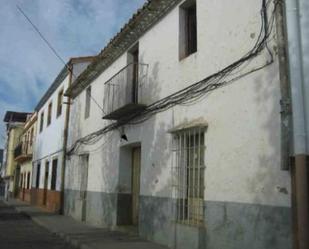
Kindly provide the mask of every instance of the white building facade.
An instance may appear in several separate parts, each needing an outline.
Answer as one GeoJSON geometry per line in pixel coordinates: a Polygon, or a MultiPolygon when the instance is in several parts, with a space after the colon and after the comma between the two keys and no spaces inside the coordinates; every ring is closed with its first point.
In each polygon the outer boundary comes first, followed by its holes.
{"type": "Polygon", "coordinates": [[[114,229],[130,226],[143,237],[173,248],[287,248],[292,248],[291,177],[286,168],[285,141],[282,137],[286,131],[282,123],[284,119],[280,103],[284,98],[282,91],[279,37],[280,25],[276,27],[275,11],[278,6],[274,1],[246,0],[213,2],[200,0],[184,1],[161,0],[148,2],[111,41],[98,57],[72,85],[66,93],[72,97],[69,122],[68,153],[65,174],[65,213],[75,218],[93,224],[114,229]]]}
{"type": "Polygon", "coordinates": [[[64,147],[66,132],[66,120],[69,116],[67,105],[69,104],[63,94],[76,77],[85,69],[92,59],[92,57],[81,57],[79,58],[73,58],[67,63],[39,102],[35,109],[38,118],[37,129],[33,161],[33,171],[31,195],[31,203],[45,208],[50,211],[57,212],[61,210],[63,182],[63,173],[64,167],[63,163],[64,153],[64,147]]]}

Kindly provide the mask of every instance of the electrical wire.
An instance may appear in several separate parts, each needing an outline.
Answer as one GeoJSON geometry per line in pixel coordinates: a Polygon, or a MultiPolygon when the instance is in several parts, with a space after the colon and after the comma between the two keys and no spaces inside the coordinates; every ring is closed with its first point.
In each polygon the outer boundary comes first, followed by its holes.
{"type": "Polygon", "coordinates": [[[164,98],[149,105],[142,111],[131,115],[114,123],[108,125],[99,130],[77,140],[68,151],[68,155],[72,155],[77,152],[80,145],[90,145],[95,143],[105,134],[110,131],[118,128],[126,124],[134,125],[139,124],[144,122],[154,115],[164,111],[177,105],[194,103],[202,98],[205,94],[225,85],[235,81],[252,73],[262,69],[273,63],[274,60],[273,55],[268,45],[269,38],[273,29],[275,17],[275,12],[278,4],[281,4],[281,0],[274,1],[274,6],[269,18],[268,11],[271,1],[262,0],[262,4],[260,12],[261,25],[258,37],[252,49],[246,53],[239,59],[221,70],[187,87],[164,98]],[[244,64],[249,63],[263,51],[265,49],[270,57],[264,65],[260,66],[233,78],[226,80],[233,72],[244,64]]]}
{"type": "MultiPolygon", "coordinates": [[[[31,20],[22,9],[20,6],[16,5],[16,7],[26,19],[31,25],[41,38],[47,45],[55,55],[64,65],[67,69],[75,78],[75,79],[78,77],[76,77],[71,69],[65,61],[60,55],[57,51],[52,45],[44,36],[40,31],[38,28],[31,20]]],[[[104,109],[102,108],[91,94],[90,92],[86,91],[86,92],[92,100],[103,113],[106,114],[104,111],[104,109]]]]}

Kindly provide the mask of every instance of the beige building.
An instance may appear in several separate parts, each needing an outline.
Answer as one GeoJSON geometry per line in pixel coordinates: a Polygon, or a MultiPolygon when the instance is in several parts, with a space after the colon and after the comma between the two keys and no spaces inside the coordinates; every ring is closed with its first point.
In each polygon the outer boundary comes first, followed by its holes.
{"type": "Polygon", "coordinates": [[[30,202],[31,197],[30,194],[32,174],[32,162],[33,148],[35,139],[36,129],[37,114],[35,112],[33,115],[28,117],[23,129],[22,133],[19,139],[19,142],[14,151],[14,157],[17,164],[19,175],[19,189],[18,193],[19,197],[22,201],[30,202]]]}
{"type": "Polygon", "coordinates": [[[6,197],[14,197],[17,195],[19,178],[19,170],[17,166],[17,162],[14,159],[14,152],[15,148],[19,141],[19,138],[23,131],[24,124],[30,114],[28,113],[23,113],[17,112],[7,111],[4,118],[4,122],[6,123],[6,127],[7,135],[5,149],[5,155],[3,169],[3,177],[5,180],[6,190],[6,194],[5,192],[6,197]]]}

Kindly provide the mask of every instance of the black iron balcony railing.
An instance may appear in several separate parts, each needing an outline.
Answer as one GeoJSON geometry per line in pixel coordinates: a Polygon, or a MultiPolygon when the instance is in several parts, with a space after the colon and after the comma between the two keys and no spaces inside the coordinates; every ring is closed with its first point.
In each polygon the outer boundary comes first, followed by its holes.
{"type": "Polygon", "coordinates": [[[145,100],[143,98],[143,93],[146,84],[148,71],[148,65],[139,63],[131,63],[122,69],[105,83],[104,90],[104,110],[105,114],[104,119],[110,119],[117,120],[121,119],[138,112],[142,111],[146,106],[145,100]]]}
{"type": "Polygon", "coordinates": [[[23,141],[25,142],[21,142],[15,147],[14,152],[14,159],[17,161],[22,162],[31,158],[32,156],[32,144],[29,143],[29,141],[23,141]]]}
{"type": "Polygon", "coordinates": [[[16,147],[14,151],[14,158],[16,158],[22,155],[23,147],[22,143],[19,143],[16,147]]]}

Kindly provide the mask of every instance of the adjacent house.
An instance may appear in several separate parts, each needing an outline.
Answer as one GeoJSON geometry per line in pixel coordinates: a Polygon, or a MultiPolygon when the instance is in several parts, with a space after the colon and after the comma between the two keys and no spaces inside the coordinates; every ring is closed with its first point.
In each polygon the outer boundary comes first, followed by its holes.
{"type": "MultiPolygon", "coordinates": [[[[130,20],[68,89],[65,94],[71,98],[65,179],[65,213],[79,220],[92,224],[113,229],[126,229],[134,231],[143,237],[173,248],[253,248],[290,249],[292,244],[291,179],[289,170],[289,143],[285,138],[289,124],[285,107],[287,86],[284,82],[285,70],[282,59],[282,24],[280,17],[281,5],[276,2],[259,0],[215,1],[193,0],[158,0],[147,2],[130,20]]],[[[44,160],[46,153],[35,163],[41,167],[40,188],[44,186],[42,178],[47,174],[43,166],[51,164],[50,159],[44,160]]],[[[41,139],[38,133],[38,146],[42,151],[59,133],[41,139]]],[[[37,108],[39,116],[48,116],[49,99],[37,108]]],[[[49,130],[44,122],[42,130],[49,130]]],[[[48,149],[49,153],[57,149],[48,149]]]]}
{"type": "Polygon", "coordinates": [[[5,115],[3,120],[6,124],[6,141],[4,154],[3,177],[5,181],[6,187],[6,193],[5,191],[6,198],[11,197],[17,197],[18,193],[18,187],[20,171],[20,168],[15,160],[14,150],[19,142],[19,138],[23,131],[23,127],[26,121],[32,113],[19,112],[7,111],[5,115]]]}
{"type": "Polygon", "coordinates": [[[3,149],[0,149],[0,198],[3,198],[4,197],[5,189],[5,185],[4,181],[2,177],[3,169],[3,149]]]}
{"type": "Polygon", "coordinates": [[[37,115],[38,114],[34,113],[28,117],[24,125],[22,133],[19,139],[19,142],[14,151],[14,156],[15,160],[18,164],[18,168],[20,168],[19,183],[19,196],[20,200],[30,203],[31,196],[30,195],[31,190],[32,168],[32,164],[33,150],[36,132],[36,127],[37,115]]]}
{"type": "MultiPolygon", "coordinates": [[[[0,149],[0,169],[2,168],[3,162],[3,149],[0,149]]],[[[0,170],[0,171],[1,171],[2,170],[0,170]]]]}
{"type": "Polygon", "coordinates": [[[37,115],[37,125],[33,157],[32,185],[31,192],[31,203],[42,207],[50,211],[57,212],[61,210],[61,201],[62,197],[64,167],[63,163],[63,159],[65,155],[64,151],[67,131],[67,121],[69,113],[68,100],[63,95],[66,90],[72,82],[84,69],[88,64],[92,61],[93,57],[81,57],[79,58],[73,58],[66,64],[39,102],[35,108],[37,115]]]}

